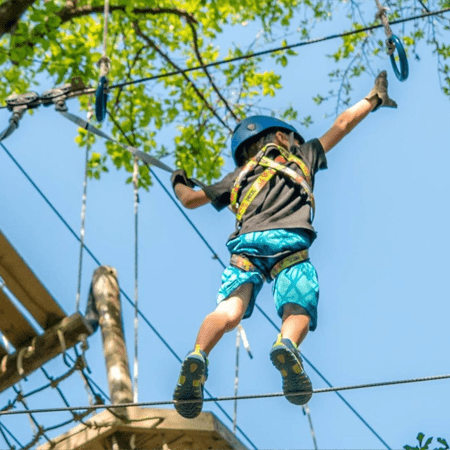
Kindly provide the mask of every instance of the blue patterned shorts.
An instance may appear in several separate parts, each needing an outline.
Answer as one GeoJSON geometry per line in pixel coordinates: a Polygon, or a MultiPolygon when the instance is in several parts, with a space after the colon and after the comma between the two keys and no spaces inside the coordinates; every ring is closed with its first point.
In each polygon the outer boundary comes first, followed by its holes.
{"type": "MultiPolygon", "coordinates": [[[[264,280],[263,276],[270,281],[269,274],[272,267],[280,260],[289,254],[309,247],[311,242],[309,235],[305,232],[280,229],[247,233],[228,242],[227,246],[231,254],[244,254],[259,270],[246,272],[238,268],[231,266],[227,267],[222,275],[222,285],[218,292],[217,303],[225,300],[240,286],[246,283],[253,283],[252,296],[245,314],[244,318],[250,317],[254,308],[256,298],[263,286],[264,280]]],[[[308,260],[285,269],[275,278],[272,291],[278,316],[282,317],[284,305],[288,303],[294,303],[299,305],[307,311],[310,317],[310,331],[315,330],[317,325],[317,307],[319,296],[319,285],[316,270],[308,260]]]]}

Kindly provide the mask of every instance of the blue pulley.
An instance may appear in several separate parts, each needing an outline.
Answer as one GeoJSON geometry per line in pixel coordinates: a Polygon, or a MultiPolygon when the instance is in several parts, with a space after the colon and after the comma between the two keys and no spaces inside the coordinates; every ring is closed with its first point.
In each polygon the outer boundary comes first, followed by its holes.
{"type": "Polygon", "coordinates": [[[96,93],[95,114],[98,122],[102,122],[106,115],[106,108],[108,96],[107,92],[108,82],[106,76],[101,76],[98,87],[96,93]]]}
{"type": "Polygon", "coordinates": [[[396,76],[400,81],[404,81],[408,78],[409,72],[409,67],[407,58],[406,53],[402,44],[400,40],[397,36],[393,35],[386,40],[389,47],[394,45],[398,53],[400,64],[400,71],[398,68],[395,59],[394,51],[390,56],[393,69],[396,76]]]}

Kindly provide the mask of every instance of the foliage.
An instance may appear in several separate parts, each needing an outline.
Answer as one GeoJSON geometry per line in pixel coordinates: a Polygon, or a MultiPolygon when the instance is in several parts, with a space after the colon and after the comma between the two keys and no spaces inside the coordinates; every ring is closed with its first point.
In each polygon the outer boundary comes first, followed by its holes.
{"type": "MultiPolygon", "coordinates": [[[[406,444],[403,448],[406,450],[429,450],[431,445],[433,441],[433,437],[431,437],[425,440],[425,436],[423,433],[419,433],[417,437],[418,443],[418,445],[414,447],[407,445],[406,444]]],[[[446,440],[442,438],[437,438],[438,443],[442,445],[433,449],[435,450],[447,450],[450,448],[446,440]]]]}
{"type": "MultiPolygon", "coordinates": [[[[108,30],[107,53],[112,62],[108,77],[112,84],[158,75],[243,55],[249,52],[310,38],[311,32],[320,22],[339,20],[339,30],[349,29],[342,17],[346,17],[351,29],[358,29],[375,22],[363,19],[374,15],[375,3],[368,8],[368,2],[345,0],[162,0],[157,2],[117,0],[111,3],[108,30]],[[255,30],[256,38],[243,44],[234,42],[246,28],[255,30]]],[[[171,156],[175,158],[175,164],[197,178],[209,183],[220,176],[225,157],[229,156],[226,146],[227,140],[237,121],[249,114],[261,112],[258,105],[262,97],[274,97],[282,86],[280,72],[295,54],[293,50],[274,52],[270,58],[254,57],[215,67],[167,77],[152,82],[111,89],[109,94],[107,122],[116,138],[160,158],[171,156]]],[[[87,86],[96,87],[99,77],[98,62],[102,54],[104,4],[102,0],[50,0],[32,3],[10,33],[0,37],[0,72],[5,83],[0,84],[0,98],[3,104],[8,95],[37,89],[39,79],[45,77],[52,80],[54,86],[68,83],[74,77],[80,77],[87,86]]],[[[343,37],[335,52],[329,56],[336,62],[336,69],[329,75],[332,83],[338,82],[339,87],[313,97],[317,104],[334,98],[337,112],[351,101],[352,81],[365,73],[374,74],[373,63],[376,58],[385,57],[383,33],[378,30],[343,37]]],[[[412,21],[402,27],[401,36],[408,52],[419,58],[418,43],[424,40],[438,57],[438,69],[443,92],[450,97],[450,45],[446,44],[450,27],[448,16],[412,21]]],[[[92,153],[88,174],[97,179],[112,166],[132,172],[132,156],[113,143],[106,143],[106,154],[92,153]]],[[[436,9],[450,6],[450,0],[390,0],[390,19],[419,14],[426,8],[436,9]]],[[[307,126],[312,123],[312,117],[299,118],[296,110],[288,105],[276,114],[307,126]]],[[[81,130],[76,140],[80,146],[91,146],[97,138],[81,130]]],[[[140,185],[146,188],[152,183],[146,166],[140,168],[140,185]]],[[[79,97],[80,107],[86,112],[93,100],[89,95],[79,97]]],[[[72,99],[68,104],[70,111],[74,108],[72,99]]]]}

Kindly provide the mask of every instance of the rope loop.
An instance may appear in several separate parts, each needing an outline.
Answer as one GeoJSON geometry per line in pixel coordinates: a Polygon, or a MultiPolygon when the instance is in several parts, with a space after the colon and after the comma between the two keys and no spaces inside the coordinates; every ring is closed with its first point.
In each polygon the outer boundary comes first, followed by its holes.
{"type": "Polygon", "coordinates": [[[390,57],[391,63],[395,74],[399,81],[404,81],[408,78],[409,72],[409,68],[405,50],[399,38],[393,34],[387,15],[388,8],[381,5],[379,0],[375,0],[378,10],[375,17],[376,19],[381,21],[384,27],[386,36],[387,38],[386,43],[388,51],[387,52],[390,57]],[[395,50],[397,50],[400,63],[400,70],[398,67],[395,58],[395,50]]]}

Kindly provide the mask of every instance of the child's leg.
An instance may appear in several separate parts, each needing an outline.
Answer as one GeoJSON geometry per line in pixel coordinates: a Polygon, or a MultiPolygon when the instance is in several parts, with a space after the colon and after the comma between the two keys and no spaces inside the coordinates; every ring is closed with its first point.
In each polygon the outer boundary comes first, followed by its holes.
{"type": "Polygon", "coordinates": [[[198,416],[202,410],[203,398],[203,386],[207,377],[207,355],[222,337],[225,332],[230,331],[238,325],[244,315],[251,298],[253,286],[251,283],[246,283],[237,288],[227,299],[220,302],[215,311],[208,315],[204,320],[201,326],[198,334],[194,351],[187,355],[183,362],[179,378],[174,393],[175,407],[181,416],[187,418],[194,418],[198,416]],[[194,403],[183,403],[182,400],[198,400],[194,403]]]}
{"type": "Polygon", "coordinates": [[[210,313],[204,320],[199,330],[196,343],[207,355],[219,341],[225,333],[232,330],[240,323],[250,301],[253,287],[252,283],[246,283],[237,288],[229,298],[221,302],[217,307],[214,312],[210,313]]]}
{"type": "Polygon", "coordinates": [[[310,318],[306,310],[298,304],[292,303],[288,303],[284,305],[283,311],[281,332],[282,338],[288,338],[298,346],[299,346],[306,336],[309,330],[310,318]]]}

